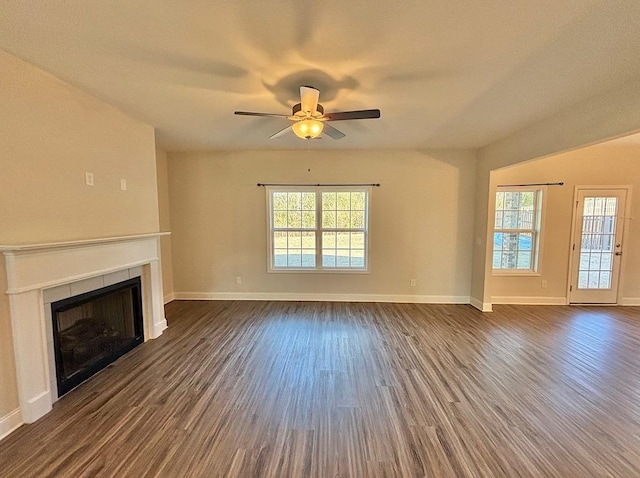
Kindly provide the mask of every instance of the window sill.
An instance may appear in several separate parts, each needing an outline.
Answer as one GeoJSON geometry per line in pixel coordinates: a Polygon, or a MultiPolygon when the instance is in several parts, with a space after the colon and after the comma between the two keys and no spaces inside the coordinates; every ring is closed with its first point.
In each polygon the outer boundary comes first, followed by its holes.
{"type": "Polygon", "coordinates": [[[370,274],[370,271],[365,269],[360,269],[356,270],[350,269],[302,269],[289,268],[291,269],[268,269],[267,272],[269,273],[282,274],[280,273],[289,274],[293,273],[312,274],[318,274],[316,273],[325,274],[327,273],[332,274],[370,274]]]}
{"type": "Polygon", "coordinates": [[[516,270],[512,271],[502,270],[494,270],[492,274],[495,277],[539,277],[542,275],[540,272],[523,270],[516,270]]]}

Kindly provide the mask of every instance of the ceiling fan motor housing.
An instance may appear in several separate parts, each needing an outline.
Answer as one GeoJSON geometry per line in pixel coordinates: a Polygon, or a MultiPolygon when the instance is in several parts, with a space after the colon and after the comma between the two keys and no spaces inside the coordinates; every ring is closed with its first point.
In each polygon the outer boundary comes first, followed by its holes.
{"type": "MultiPolygon", "coordinates": [[[[297,103],[292,108],[292,116],[296,116],[298,117],[305,118],[307,113],[302,110],[302,103],[297,103]]],[[[316,108],[316,112],[310,112],[311,117],[318,117],[324,115],[324,109],[322,105],[318,103],[316,108]]]]}

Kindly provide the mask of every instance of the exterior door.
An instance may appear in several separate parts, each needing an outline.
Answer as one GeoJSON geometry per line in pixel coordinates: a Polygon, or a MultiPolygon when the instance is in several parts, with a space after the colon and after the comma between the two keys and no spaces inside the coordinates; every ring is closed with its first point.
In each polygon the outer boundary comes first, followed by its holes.
{"type": "Polygon", "coordinates": [[[574,216],[574,231],[572,249],[572,268],[569,298],[569,303],[600,304],[617,304],[618,286],[623,245],[623,236],[625,205],[627,189],[577,189],[576,210],[574,216]]]}

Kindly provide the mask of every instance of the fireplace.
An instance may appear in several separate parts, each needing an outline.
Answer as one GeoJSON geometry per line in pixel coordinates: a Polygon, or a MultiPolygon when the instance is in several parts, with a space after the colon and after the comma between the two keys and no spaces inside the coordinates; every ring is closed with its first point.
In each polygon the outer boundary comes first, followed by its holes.
{"type": "Polygon", "coordinates": [[[59,397],[72,389],[144,341],[142,307],[141,281],[139,277],[51,303],[51,310],[57,389],[59,397]]]}
{"type": "Polygon", "coordinates": [[[0,437],[24,423],[32,423],[49,412],[57,398],[57,382],[53,332],[52,303],[83,294],[138,277],[141,279],[143,335],[145,341],[160,337],[167,325],[164,317],[162,280],[160,258],[160,237],[169,233],[150,233],[137,235],[40,244],[0,245],[0,284],[6,284],[6,295],[0,299],[0,307],[8,307],[11,323],[15,369],[19,406],[6,416],[0,416],[0,437]]]}

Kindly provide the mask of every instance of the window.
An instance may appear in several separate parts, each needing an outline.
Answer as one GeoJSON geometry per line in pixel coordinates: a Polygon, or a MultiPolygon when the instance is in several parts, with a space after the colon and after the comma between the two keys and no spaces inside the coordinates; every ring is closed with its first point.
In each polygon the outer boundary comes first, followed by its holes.
{"type": "Polygon", "coordinates": [[[267,188],[269,220],[269,262],[271,271],[301,270],[366,271],[368,266],[368,216],[369,188],[307,187],[299,188],[295,187],[279,188],[267,188]]]}
{"type": "Polygon", "coordinates": [[[493,248],[493,270],[498,271],[536,272],[539,257],[540,225],[542,189],[519,189],[517,190],[501,190],[496,193],[495,220],[493,248]]]}

